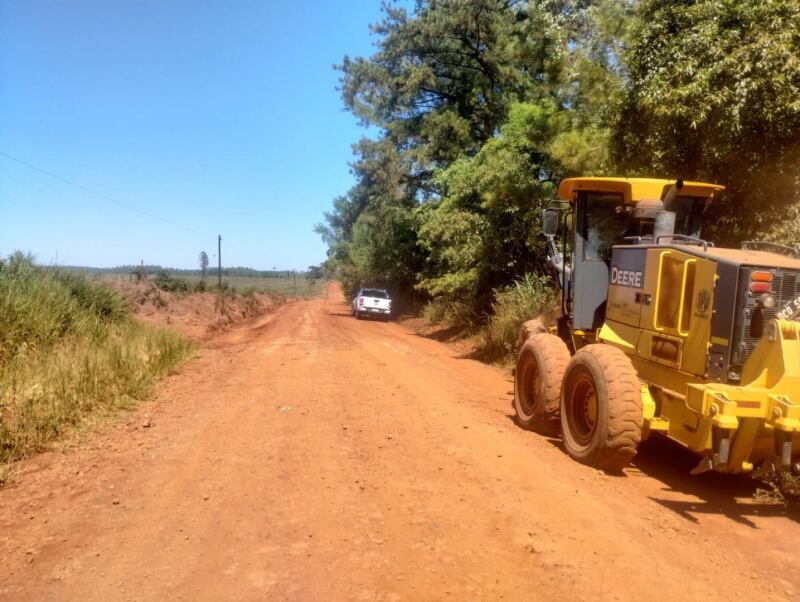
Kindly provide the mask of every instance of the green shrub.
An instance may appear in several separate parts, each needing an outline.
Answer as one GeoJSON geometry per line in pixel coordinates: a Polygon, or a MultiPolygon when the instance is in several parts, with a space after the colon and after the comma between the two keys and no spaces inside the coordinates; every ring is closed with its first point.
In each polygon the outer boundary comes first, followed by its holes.
{"type": "Polygon", "coordinates": [[[156,286],[161,290],[168,292],[179,294],[189,293],[192,287],[187,279],[174,276],[165,270],[160,270],[157,274],[153,281],[156,286]]]}
{"type": "Polygon", "coordinates": [[[438,324],[446,321],[448,314],[448,308],[446,302],[440,298],[434,298],[425,305],[422,310],[422,315],[425,320],[433,324],[438,324]]]}
{"type": "Polygon", "coordinates": [[[490,357],[502,358],[511,356],[515,353],[519,329],[523,322],[544,314],[555,311],[557,301],[556,288],[550,278],[528,273],[524,278],[505,288],[495,291],[495,299],[492,305],[492,313],[478,338],[478,349],[490,357]]]}
{"type": "Polygon", "coordinates": [[[479,317],[476,313],[471,303],[454,300],[443,297],[436,297],[425,305],[422,310],[422,314],[425,319],[432,324],[449,323],[455,325],[463,326],[467,330],[473,330],[479,322],[479,317]]]}
{"type": "Polygon", "coordinates": [[[199,280],[194,286],[194,292],[203,293],[207,291],[207,284],[205,280],[199,280]]]}

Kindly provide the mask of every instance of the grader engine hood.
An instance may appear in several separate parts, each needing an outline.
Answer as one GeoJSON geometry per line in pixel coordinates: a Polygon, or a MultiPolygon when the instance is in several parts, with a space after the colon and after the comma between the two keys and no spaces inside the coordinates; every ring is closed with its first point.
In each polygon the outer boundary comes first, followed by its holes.
{"type": "Polygon", "coordinates": [[[663,432],[704,456],[705,468],[725,472],[742,472],[770,462],[783,470],[800,461],[800,322],[781,318],[794,316],[800,306],[800,261],[772,253],[713,248],[700,245],[672,244],[664,245],[615,245],[610,263],[606,319],[597,339],[622,348],[632,359],[640,377],[650,387],[643,395],[646,430],[663,432]]]}

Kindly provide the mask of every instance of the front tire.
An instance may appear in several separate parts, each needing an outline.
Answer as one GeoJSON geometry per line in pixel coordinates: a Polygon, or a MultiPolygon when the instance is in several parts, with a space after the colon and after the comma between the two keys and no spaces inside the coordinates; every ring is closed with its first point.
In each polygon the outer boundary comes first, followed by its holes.
{"type": "Polygon", "coordinates": [[[617,471],[627,466],[636,453],[640,442],[643,419],[640,381],[630,359],[619,349],[606,344],[591,344],[580,349],[569,362],[563,380],[560,411],[561,427],[565,449],[572,458],[586,464],[606,470],[617,471]]]}
{"type": "Polygon", "coordinates": [[[556,335],[541,333],[532,336],[525,341],[519,351],[515,373],[514,404],[517,422],[522,426],[545,435],[556,436],[559,430],[560,391],[564,373],[570,358],[569,352],[564,342],[556,335]]]}

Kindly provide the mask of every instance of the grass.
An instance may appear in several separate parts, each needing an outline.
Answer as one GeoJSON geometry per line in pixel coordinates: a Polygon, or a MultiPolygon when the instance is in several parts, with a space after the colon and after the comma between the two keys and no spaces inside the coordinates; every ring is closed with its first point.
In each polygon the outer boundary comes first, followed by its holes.
{"type": "Polygon", "coordinates": [[[51,441],[92,414],[108,412],[128,405],[147,396],[158,377],[169,372],[191,353],[191,344],[175,333],[146,326],[132,319],[122,298],[110,288],[74,273],[60,272],[35,266],[29,257],[18,253],[0,263],[0,467],[41,450],[51,441]]]}
{"type": "Polygon", "coordinates": [[[554,311],[556,304],[555,288],[549,278],[532,274],[528,274],[510,286],[495,292],[495,299],[492,305],[492,312],[485,326],[480,333],[477,340],[478,350],[490,357],[508,360],[516,355],[519,330],[524,322],[554,311]]]}
{"type": "Polygon", "coordinates": [[[446,300],[442,298],[434,298],[422,310],[423,318],[433,324],[447,324],[462,328],[463,335],[472,336],[478,356],[485,360],[501,363],[512,362],[517,350],[517,341],[520,328],[524,322],[543,315],[550,317],[556,311],[557,300],[554,286],[547,277],[528,274],[510,286],[495,290],[491,313],[486,321],[477,323],[464,317],[471,312],[458,300],[446,300]]]}

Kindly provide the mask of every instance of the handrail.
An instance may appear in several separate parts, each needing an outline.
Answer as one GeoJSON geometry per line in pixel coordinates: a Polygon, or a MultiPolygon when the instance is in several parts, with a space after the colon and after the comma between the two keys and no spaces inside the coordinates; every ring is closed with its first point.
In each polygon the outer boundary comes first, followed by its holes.
{"type": "Polygon", "coordinates": [[[671,250],[664,250],[659,255],[658,268],[656,280],[656,284],[655,297],[653,305],[654,310],[653,319],[653,326],[656,331],[663,332],[664,328],[658,325],[658,313],[660,305],[660,299],[662,276],[663,260],[666,255],[672,254],[671,250]]]}
{"type": "Polygon", "coordinates": [[[656,244],[659,244],[662,239],[670,239],[677,240],[690,243],[694,243],[703,246],[704,253],[709,246],[714,247],[714,243],[699,238],[678,234],[673,234],[671,235],[661,235],[656,238],[656,244]]]}
{"type": "Polygon", "coordinates": [[[751,249],[755,250],[755,247],[761,246],[796,258],[800,258],[800,249],[787,245],[777,243],[770,241],[764,241],[750,240],[741,242],[741,249],[746,250],[751,249]]]}
{"type": "Polygon", "coordinates": [[[689,264],[696,263],[697,259],[688,259],[684,264],[682,279],[678,317],[677,325],[676,328],[679,335],[686,338],[689,334],[688,330],[685,332],[681,330],[684,310],[685,302],[686,282],[687,284],[688,270],[689,264]]]}

